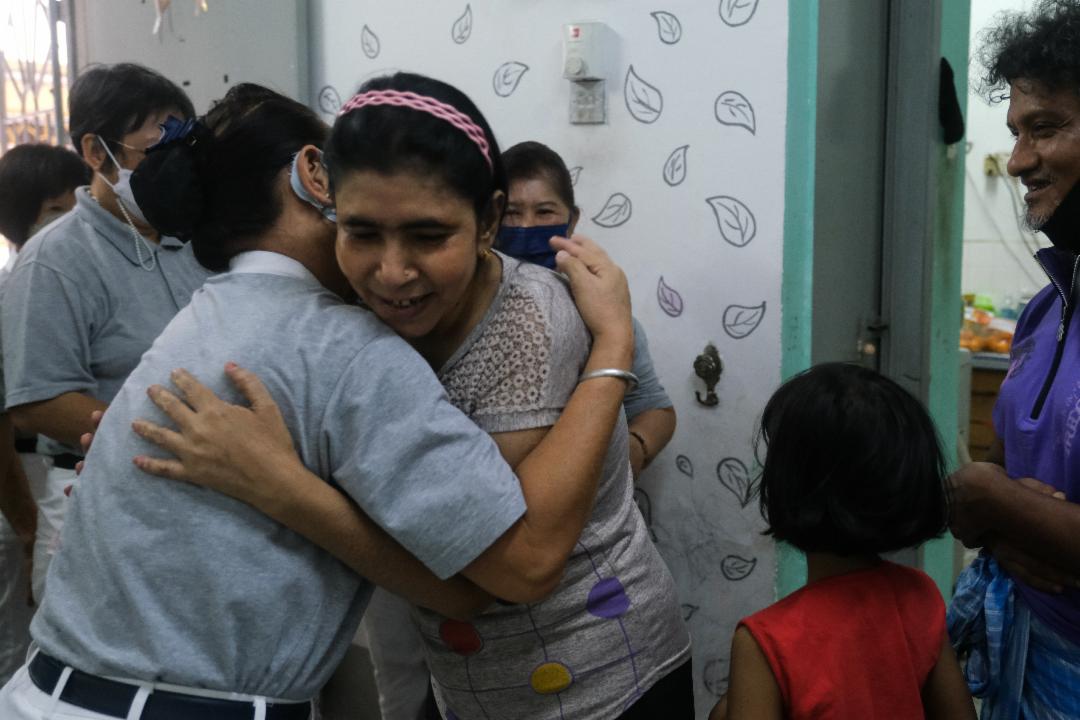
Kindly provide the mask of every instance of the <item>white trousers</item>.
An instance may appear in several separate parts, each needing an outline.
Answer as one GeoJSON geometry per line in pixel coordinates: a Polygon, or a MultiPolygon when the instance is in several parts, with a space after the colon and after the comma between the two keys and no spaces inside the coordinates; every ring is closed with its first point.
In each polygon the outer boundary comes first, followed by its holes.
{"type": "Polygon", "coordinates": [[[361,627],[367,636],[379,698],[382,720],[417,720],[424,718],[423,711],[429,683],[429,671],[424,658],[421,638],[410,616],[410,604],[405,600],[380,588],[376,588],[365,611],[361,627]]]}
{"type": "Polygon", "coordinates": [[[36,480],[28,473],[31,483],[31,490],[38,505],[38,524],[33,557],[32,580],[33,596],[39,605],[45,589],[47,571],[53,557],[59,549],[60,537],[68,501],[65,491],[67,487],[73,485],[77,477],[75,471],[54,467],[51,459],[45,458],[44,473],[40,473],[36,480]]]}
{"type": "Polygon", "coordinates": [[[34,610],[29,601],[29,581],[25,565],[23,544],[6,518],[0,513],[0,684],[7,682],[24,662],[30,639],[29,626],[34,610]]]}
{"type": "MultiPolygon", "coordinates": [[[[20,668],[9,682],[0,689],[0,719],[5,720],[116,720],[110,716],[86,710],[58,700],[66,681],[67,670],[61,677],[51,696],[35,686],[29,675],[28,664],[20,668]]],[[[252,702],[252,720],[265,720],[267,698],[236,695],[230,695],[229,699],[252,702]]],[[[125,720],[142,720],[143,706],[152,691],[152,686],[147,685],[145,690],[138,692],[125,720]]],[[[167,689],[204,697],[219,697],[226,694],[188,688],[177,688],[173,686],[162,686],[167,689]]],[[[149,716],[144,720],[154,720],[149,716]]]]}
{"type": "MultiPolygon", "coordinates": [[[[22,543],[7,519],[0,513],[0,685],[7,682],[24,661],[30,641],[29,626],[35,609],[29,603],[29,582],[22,543]]],[[[43,488],[50,461],[35,453],[20,453],[19,458],[26,473],[36,502],[37,494],[32,488],[43,488]]]]}
{"type": "Polygon", "coordinates": [[[0,718],[7,720],[116,720],[108,716],[88,711],[56,700],[36,687],[29,677],[28,669],[24,664],[0,691],[0,718]]]}

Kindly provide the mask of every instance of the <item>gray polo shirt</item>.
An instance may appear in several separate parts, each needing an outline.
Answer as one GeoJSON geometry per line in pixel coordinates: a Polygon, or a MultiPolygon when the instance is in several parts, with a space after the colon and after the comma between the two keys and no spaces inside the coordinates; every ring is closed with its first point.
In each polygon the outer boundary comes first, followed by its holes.
{"type": "Polygon", "coordinates": [[[654,368],[648,345],[647,337],[643,328],[635,317],[633,321],[634,337],[634,355],[632,370],[639,380],[637,387],[627,393],[623,403],[627,421],[646,411],[672,407],[672,402],[659,380],[654,368]]]}
{"type": "MultiPolygon", "coordinates": [[[[35,235],[23,248],[4,288],[2,318],[3,367],[7,408],[49,399],[67,392],[83,392],[108,404],[156,337],[210,274],[195,261],[191,248],[168,236],[152,249],[157,265],[150,272],[141,267],[131,228],[100,206],[85,187],[76,190],[77,207],[35,235]]],[[[46,453],[79,452],[49,439],[46,453]]]]}
{"type": "Polygon", "coordinates": [[[166,422],[144,393],[149,384],[166,382],[171,369],[184,366],[224,398],[241,401],[222,372],[228,360],[256,371],[281,409],[304,465],[345,491],[375,521],[442,578],[460,571],[516,522],[526,509],[519,484],[491,439],[451,405],[433,371],[419,355],[367,311],[342,303],[297,262],[273,253],[241,254],[231,272],[210,279],[156,340],[109,407],[72,496],[59,551],[48,572],[48,592],[31,628],[42,650],[81,670],[96,674],[300,700],[311,698],[328,679],[349,645],[372,588],[333,557],[247,505],[207,489],[141,474],[130,462],[135,454],[161,452],[132,433],[130,423],[139,416],[166,422]]]}

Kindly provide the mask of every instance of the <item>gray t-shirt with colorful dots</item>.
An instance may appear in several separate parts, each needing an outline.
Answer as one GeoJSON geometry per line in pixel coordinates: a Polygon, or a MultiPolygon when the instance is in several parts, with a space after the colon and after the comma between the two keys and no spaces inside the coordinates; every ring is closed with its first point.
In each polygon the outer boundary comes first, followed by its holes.
{"type": "MultiPolygon", "coordinates": [[[[609,447],[594,509],[557,590],[544,601],[530,605],[500,605],[467,623],[451,621],[425,610],[416,613],[439,704],[446,718],[567,718],[597,720],[617,717],[655,682],[689,658],[690,644],[670,573],[654,546],[633,498],[625,422],[621,417],[609,447]]],[[[590,338],[562,278],[549,270],[499,255],[504,267],[501,286],[486,316],[439,373],[451,401],[490,434],[551,426],[572,394],[588,355],[590,338]]]]}

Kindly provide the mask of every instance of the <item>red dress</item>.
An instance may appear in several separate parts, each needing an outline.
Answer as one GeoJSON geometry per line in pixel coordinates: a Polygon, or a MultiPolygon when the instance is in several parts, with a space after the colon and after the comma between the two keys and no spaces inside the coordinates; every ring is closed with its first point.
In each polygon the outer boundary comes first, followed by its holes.
{"type": "Polygon", "coordinates": [[[780,689],[787,719],[798,720],[805,718],[845,720],[925,718],[920,691],[939,657],[945,633],[945,606],[935,583],[923,572],[884,561],[878,566],[817,581],[742,621],[765,654],[780,689]]]}

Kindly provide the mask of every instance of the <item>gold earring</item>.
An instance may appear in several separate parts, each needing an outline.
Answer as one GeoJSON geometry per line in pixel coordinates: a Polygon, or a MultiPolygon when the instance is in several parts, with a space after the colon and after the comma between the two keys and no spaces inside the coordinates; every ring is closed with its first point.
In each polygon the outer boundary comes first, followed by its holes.
{"type": "Polygon", "coordinates": [[[491,255],[491,250],[485,248],[480,251],[479,256],[482,260],[487,260],[491,255]]]}

